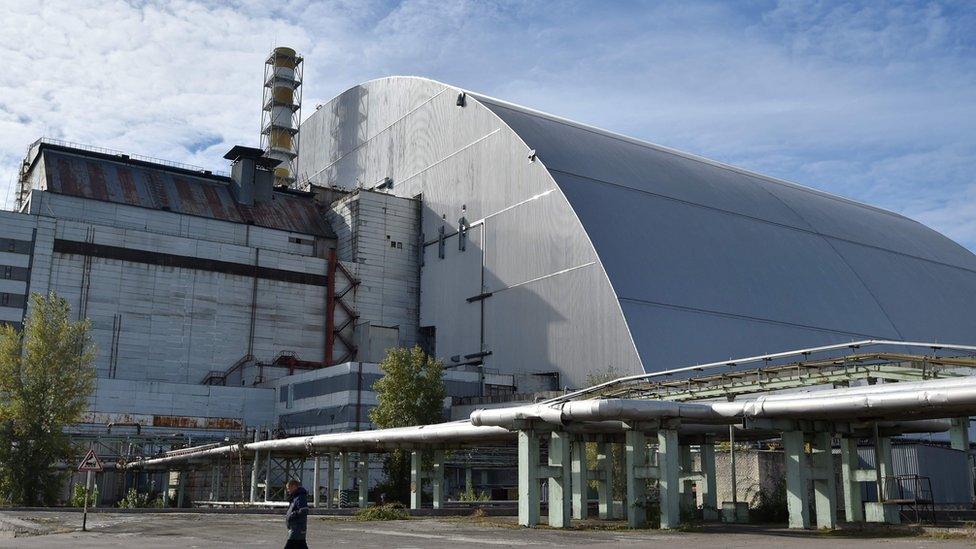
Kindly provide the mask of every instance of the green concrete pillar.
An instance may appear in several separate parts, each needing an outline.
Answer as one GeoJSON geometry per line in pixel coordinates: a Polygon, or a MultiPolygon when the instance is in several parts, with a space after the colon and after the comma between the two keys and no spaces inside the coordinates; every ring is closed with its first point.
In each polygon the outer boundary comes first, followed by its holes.
{"type": "Polygon", "coordinates": [[[270,450],[266,454],[266,461],[265,476],[264,480],[265,484],[264,493],[264,501],[266,502],[270,501],[270,497],[271,483],[270,483],[272,464],[272,456],[270,450]]]}
{"type": "Polygon", "coordinates": [[[804,433],[800,431],[785,431],[782,436],[786,465],[786,489],[787,504],[789,515],[789,527],[800,529],[810,527],[810,515],[807,501],[806,478],[805,472],[804,433]]]}
{"type": "Polygon", "coordinates": [[[357,475],[359,483],[358,498],[359,508],[364,509],[368,507],[369,471],[369,453],[360,452],[358,466],[358,471],[357,475]]]}
{"type": "Polygon", "coordinates": [[[610,443],[600,441],[597,445],[597,469],[598,515],[601,520],[610,520],[616,517],[613,501],[613,481],[614,475],[612,449],[613,445],[610,443]]]}
{"type": "Polygon", "coordinates": [[[970,502],[976,502],[976,496],[973,491],[973,467],[970,446],[969,427],[970,417],[964,417],[951,419],[950,436],[951,449],[965,451],[966,467],[967,474],[966,481],[970,487],[970,502]]]}
{"type": "Polygon", "coordinates": [[[440,509],[444,507],[445,491],[444,450],[433,450],[433,461],[432,465],[431,478],[433,501],[433,509],[440,509]]]}
{"type": "MultiPolygon", "coordinates": [[[[179,508],[182,507],[185,497],[185,492],[186,474],[182,471],[177,471],[177,478],[176,501],[175,507],[179,508]]],[[[96,505],[97,507],[97,500],[96,505]]]]}
{"type": "MultiPolygon", "coordinates": [[[[164,477],[165,479],[163,494],[162,505],[163,508],[167,508],[170,507],[171,501],[170,502],[171,478],[171,471],[167,470],[164,477]]],[[[86,483],[86,491],[90,491],[92,489],[86,483]]]]}
{"type": "Polygon", "coordinates": [[[334,454],[330,453],[327,459],[326,488],[325,495],[326,493],[326,508],[333,508],[333,496],[335,488],[334,454]]]}
{"type": "Polygon", "coordinates": [[[520,526],[534,527],[538,524],[540,512],[540,488],[538,479],[539,457],[539,440],[534,430],[519,430],[518,435],[518,517],[520,526]]]}
{"type": "Polygon", "coordinates": [[[260,452],[255,450],[251,473],[251,477],[249,498],[249,502],[252,504],[256,503],[257,499],[258,478],[260,463],[260,452]]]}
{"type": "Polygon", "coordinates": [[[313,465],[313,507],[319,508],[320,504],[321,462],[320,456],[315,455],[313,465]]]}
{"type": "Polygon", "coordinates": [[[700,453],[702,480],[700,490],[702,494],[703,514],[703,519],[707,521],[714,521],[719,519],[719,514],[717,498],[715,458],[715,447],[712,441],[707,441],[700,446],[700,453]]]}
{"type": "Polygon", "coordinates": [[[857,439],[853,437],[843,437],[840,442],[841,458],[841,471],[842,491],[844,499],[845,517],[848,522],[864,522],[864,511],[860,483],[857,476],[857,472],[859,468],[859,458],[857,450],[857,439]]]}
{"type": "Polygon", "coordinates": [[[346,490],[350,481],[350,465],[348,452],[343,451],[339,453],[339,463],[338,472],[335,489],[335,501],[337,506],[341,507],[342,491],[346,490]]]}
{"type": "Polygon", "coordinates": [[[819,432],[814,434],[813,445],[812,465],[815,471],[813,483],[817,528],[835,529],[837,525],[836,504],[836,485],[834,463],[832,453],[832,437],[830,432],[819,432]]]}
{"type": "Polygon", "coordinates": [[[587,444],[585,440],[581,437],[577,437],[572,443],[571,458],[571,476],[572,504],[572,518],[579,520],[585,520],[588,516],[588,483],[587,444]]]}
{"type": "Polygon", "coordinates": [[[629,430],[625,434],[625,446],[627,481],[625,508],[629,527],[634,528],[647,527],[647,515],[645,506],[646,488],[646,479],[641,473],[647,466],[647,452],[646,437],[644,433],[639,431],[629,430]]]}
{"type": "Polygon", "coordinates": [[[887,493],[887,478],[893,475],[891,447],[891,442],[890,437],[876,437],[876,464],[877,474],[880,483],[877,487],[879,501],[884,501],[891,496],[887,493]]]}
{"type": "Polygon", "coordinates": [[[680,461],[677,433],[675,429],[659,429],[658,434],[658,468],[659,474],[658,483],[660,498],[660,511],[661,521],[660,528],[665,529],[672,529],[680,526],[680,495],[679,491],[680,461]]]}
{"type": "Polygon", "coordinates": [[[551,433],[548,454],[549,459],[548,500],[548,522],[550,527],[559,528],[569,527],[572,510],[572,504],[570,484],[571,478],[571,437],[568,433],[555,431],[551,433]]]}
{"type": "Polygon", "coordinates": [[[691,509],[697,507],[695,497],[694,487],[696,482],[694,477],[695,473],[691,449],[690,445],[679,445],[678,449],[679,465],[679,483],[678,483],[680,507],[683,509],[691,509]]]}
{"type": "Polygon", "coordinates": [[[474,494],[473,475],[473,471],[471,467],[467,466],[464,471],[465,475],[465,492],[474,494]]]}
{"type": "Polygon", "coordinates": [[[415,450],[410,453],[411,462],[410,505],[410,509],[420,509],[422,506],[422,451],[415,450]]]}

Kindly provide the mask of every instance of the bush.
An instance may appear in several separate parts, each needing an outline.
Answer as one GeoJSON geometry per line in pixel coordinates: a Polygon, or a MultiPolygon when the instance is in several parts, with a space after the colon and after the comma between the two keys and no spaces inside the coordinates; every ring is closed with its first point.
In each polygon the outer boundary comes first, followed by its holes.
{"type": "Polygon", "coordinates": [[[473,489],[469,489],[465,491],[460,493],[459,497],[459,501],[464,502],[486,502],[491,500],[490,494],[486,491],[482,491],[476,494],[473,489]]]}
{"type": "Polygon", "coordinates": [[[382,505],[369,507],[359,510],[356,514],[357,519],[363,521],[405,520],[410,518],[409,513],[401,503],[390,503],[382,505]]]}
{"type": "Polygon", "coordinates": [[[772,490],[760,490],[756,495],[753,501],[750,512],[750,521],[758,523],[783,523],[788,522],[789,515],[787,503],[785,483],[779,482],[772,490]]]}
{"type": "Polygon", "coordinates": [[[153,508],[162,507],[162,499],[154,497],[150,493],[141,494],[134,488],[130,488],[123,499],[118,502],[118,507],[126,509],[143,508],[153,508]]]}
{"type": "MultiPolygon", "coordinates": [[[[85,503],[85,497],[87,490],[84,484],[76,484],[75,483],[70,501],[70,506],[75,507],[84,507],[85,503]]],[[[99,496],[98,485],[93,483],[93,488],[89,496],[88,503],[88,507],[94,507],[98,504],[99,496]]]]}

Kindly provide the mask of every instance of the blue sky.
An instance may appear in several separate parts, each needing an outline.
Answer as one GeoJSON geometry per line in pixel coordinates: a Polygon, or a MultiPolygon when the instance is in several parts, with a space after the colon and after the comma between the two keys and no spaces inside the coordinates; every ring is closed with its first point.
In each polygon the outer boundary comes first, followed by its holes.
{"type": "Polygon", "coordinates": [[[63,2],[0,0],[0,59],[0,197],[5,197],[29,142],[43,135],[216,168],[225,166],[221,156],[234,143],[257,145],[263,59],[273,44],[293,45],[306,56],[305,113],[357,82],[392,74],[425,76],[570,118],[888,208],[925,223],[976,250],[976,2],[695,2],[339,1],[335,2],[283,1],[63,2]]]}

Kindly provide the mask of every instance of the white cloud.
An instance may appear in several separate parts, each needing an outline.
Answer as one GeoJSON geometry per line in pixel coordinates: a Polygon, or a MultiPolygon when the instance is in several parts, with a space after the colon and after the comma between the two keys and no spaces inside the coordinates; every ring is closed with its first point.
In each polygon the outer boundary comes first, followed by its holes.
{"type": "Polygon", "coordinates": [[[311,107],[364,80],[396,73],[426,76],[579,120],[866,201],[912,216],[976,249],[976,182],[971,174],[976,152],[976,11],[968,3],[818,3],[592,2],[442,1],[230,2],[181,0],[174,2],[7,2],[0,24],[0,53],[6,64],[0,75],[0,185],[9,183],[30,140],[45,135],[218,168],[221,154],[234,143],[257,144],[263,58],[274,43],[293,45],[306,55],[305,106],[311,107]]]}

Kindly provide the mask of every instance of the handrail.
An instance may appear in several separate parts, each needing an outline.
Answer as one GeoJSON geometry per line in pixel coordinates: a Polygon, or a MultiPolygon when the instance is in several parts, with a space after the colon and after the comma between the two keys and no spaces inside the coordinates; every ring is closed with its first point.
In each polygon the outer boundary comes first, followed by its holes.
{"type": "Polygon", "coordinates": [[[796,356],[800,356],[848,348],[855,349],[866,346],[872,346],[876,345],[910,347],[926,347],[935,350],[941,350],[946,349],[976,353],[976,346],[967,345],[887,340],[861,340],[848,343],[828,345],[729,360],[702,364],[654,372],[622,377],[579,390],[542,402],[541,404],[550,404],[564,402],[614,385],[658,377],[664,377],[687,372],[700,371],[722,367],[734,367],[752,363],[796,356]]]}
{"type": "Polygon", "coordinates": [[[156,158],[143,155],[127,153],[123,151],[79,143],[55,138],[41,137],[31,144],[29,150],[41,144],[47,144],[97,153],[130,158],[130,159],[142,161],[199,173],[202,175],[213,175],[227,177],[231,176],[228,172],[219,170],[213,170],[190,164],[156,158]]]}

